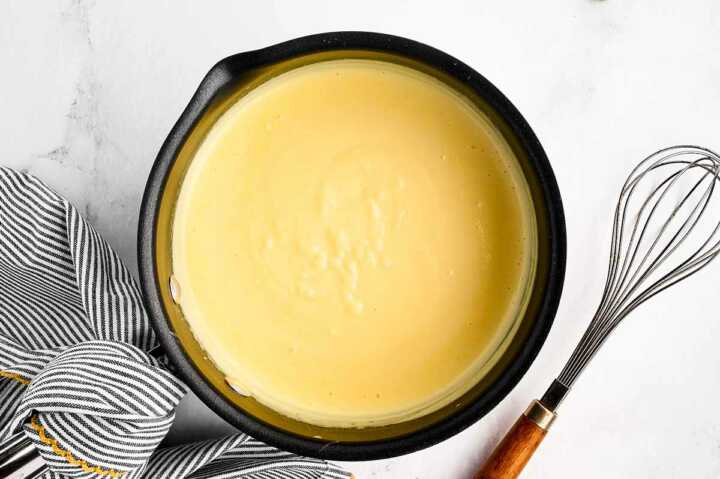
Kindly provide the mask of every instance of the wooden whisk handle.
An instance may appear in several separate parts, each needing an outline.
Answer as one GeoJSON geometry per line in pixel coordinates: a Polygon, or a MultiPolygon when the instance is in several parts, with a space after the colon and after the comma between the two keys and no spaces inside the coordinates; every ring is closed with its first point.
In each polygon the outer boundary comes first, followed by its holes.
{"type": "Polygon", "coordinates": [[[550,426],[556,415],[535,399],[530,405],[526,411],[515,423],[492,453],[474,479],[514,479],[518,477],[544,438],[550,426]]]}

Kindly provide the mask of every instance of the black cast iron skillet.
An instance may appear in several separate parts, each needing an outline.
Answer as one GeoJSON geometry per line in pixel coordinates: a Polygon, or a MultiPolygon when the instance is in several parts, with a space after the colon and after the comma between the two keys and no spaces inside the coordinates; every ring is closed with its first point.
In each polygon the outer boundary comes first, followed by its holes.
{"type": "Polygon", "coordinates": [[[482,417],[503,399],[522,377],[538,353],[550,329],[558,304],[564,279],[566,243],[563,209],[556,181],[543,149],[530,127],[509,100],[484,77],[460,61],[436,49],[408,39],[378,33],[358,32],[334,32],[302,37],[260,50],[230,56],[216,64],[205,77],[162,146],[149,176],[141,207],[138,237],[138,255],[142,292],[156,331],[167,354],[185,381],[208,406],[230,423],[256,438],[286,450],[315,457],[340,460],[366,460],[390,457],[425,448],[456,434],[482,417]],[[477,385],[459,399],[431,414],[395,425],[359,429],[323,428],[282,416],[251,398],[241,396],[227,385],[222,374],[207,358],[192,335],[179,307],[173,301],[170,290],[171,264],[171,229],[174,206],[184,174],[199,144],[215,120],[238,98],[266,80],[293,68],[314,62],[341,58],[362,58],[388,61],[414,68],[442,80],[473,101],[494,123],[508,142],[519,162],[531,192],[536,220],[538,253],[535,276],[527,307],[515,334],[506,338],[506,347],[495,364],[477,385]]]}

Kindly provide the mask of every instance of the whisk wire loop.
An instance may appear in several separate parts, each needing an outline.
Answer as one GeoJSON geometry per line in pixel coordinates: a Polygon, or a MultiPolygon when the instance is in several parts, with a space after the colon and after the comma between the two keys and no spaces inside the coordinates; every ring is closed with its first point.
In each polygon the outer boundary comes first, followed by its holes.
{"type": "Polygon", "coordinates": [[[716,187],[720,181],[720,156],[710,150],[695,146],[678,146],[661,150],[649,156],[634,168],[621,189],[614,215],[607,275],[599,306],[582,338],[557,380],[567,389],[571,386],[608,336],[628,314],[644,302],[702,269],[720,254],[720,201],[716,187]]]}

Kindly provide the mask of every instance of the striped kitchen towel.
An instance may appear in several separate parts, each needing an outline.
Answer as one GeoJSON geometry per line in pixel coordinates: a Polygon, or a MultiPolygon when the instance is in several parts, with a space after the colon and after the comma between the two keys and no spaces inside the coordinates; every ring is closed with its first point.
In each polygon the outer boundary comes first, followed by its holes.
{"type": "Polygon", "coordinates": [[[172,424],[176,407],[188,388],[148,352],[157,345],[137,286],[117,255],[69,203],[36,178],[0,166],[0,442],[20,432],[31,439],[50,469],[40,477],[47,479],[72,478],[181,479],[348,478],[352,475],[331,464],[287,453],[265,445],[243,434],[171,448],[157,449],[172,424]]]}

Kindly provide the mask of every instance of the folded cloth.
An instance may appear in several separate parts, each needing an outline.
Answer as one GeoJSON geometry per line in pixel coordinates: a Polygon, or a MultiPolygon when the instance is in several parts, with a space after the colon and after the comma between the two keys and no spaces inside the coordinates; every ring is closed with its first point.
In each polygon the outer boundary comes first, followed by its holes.
{"type": "Polygon", "coordinates": [[[81,216],[77,209],[35,177],[0,167],[0,378],[0,442],[21,431],[30,438],[49,467],[41,477],[51,479],[66,477],[84,478],[171,479],[349,478],[350,474],[332,464],[287,453],[265,445],[244,434],[171,448],[156,449],[174,421],[175,409],[188,388],[148,352],[157,345],[137,285],[115,252],[81,216]]]}

